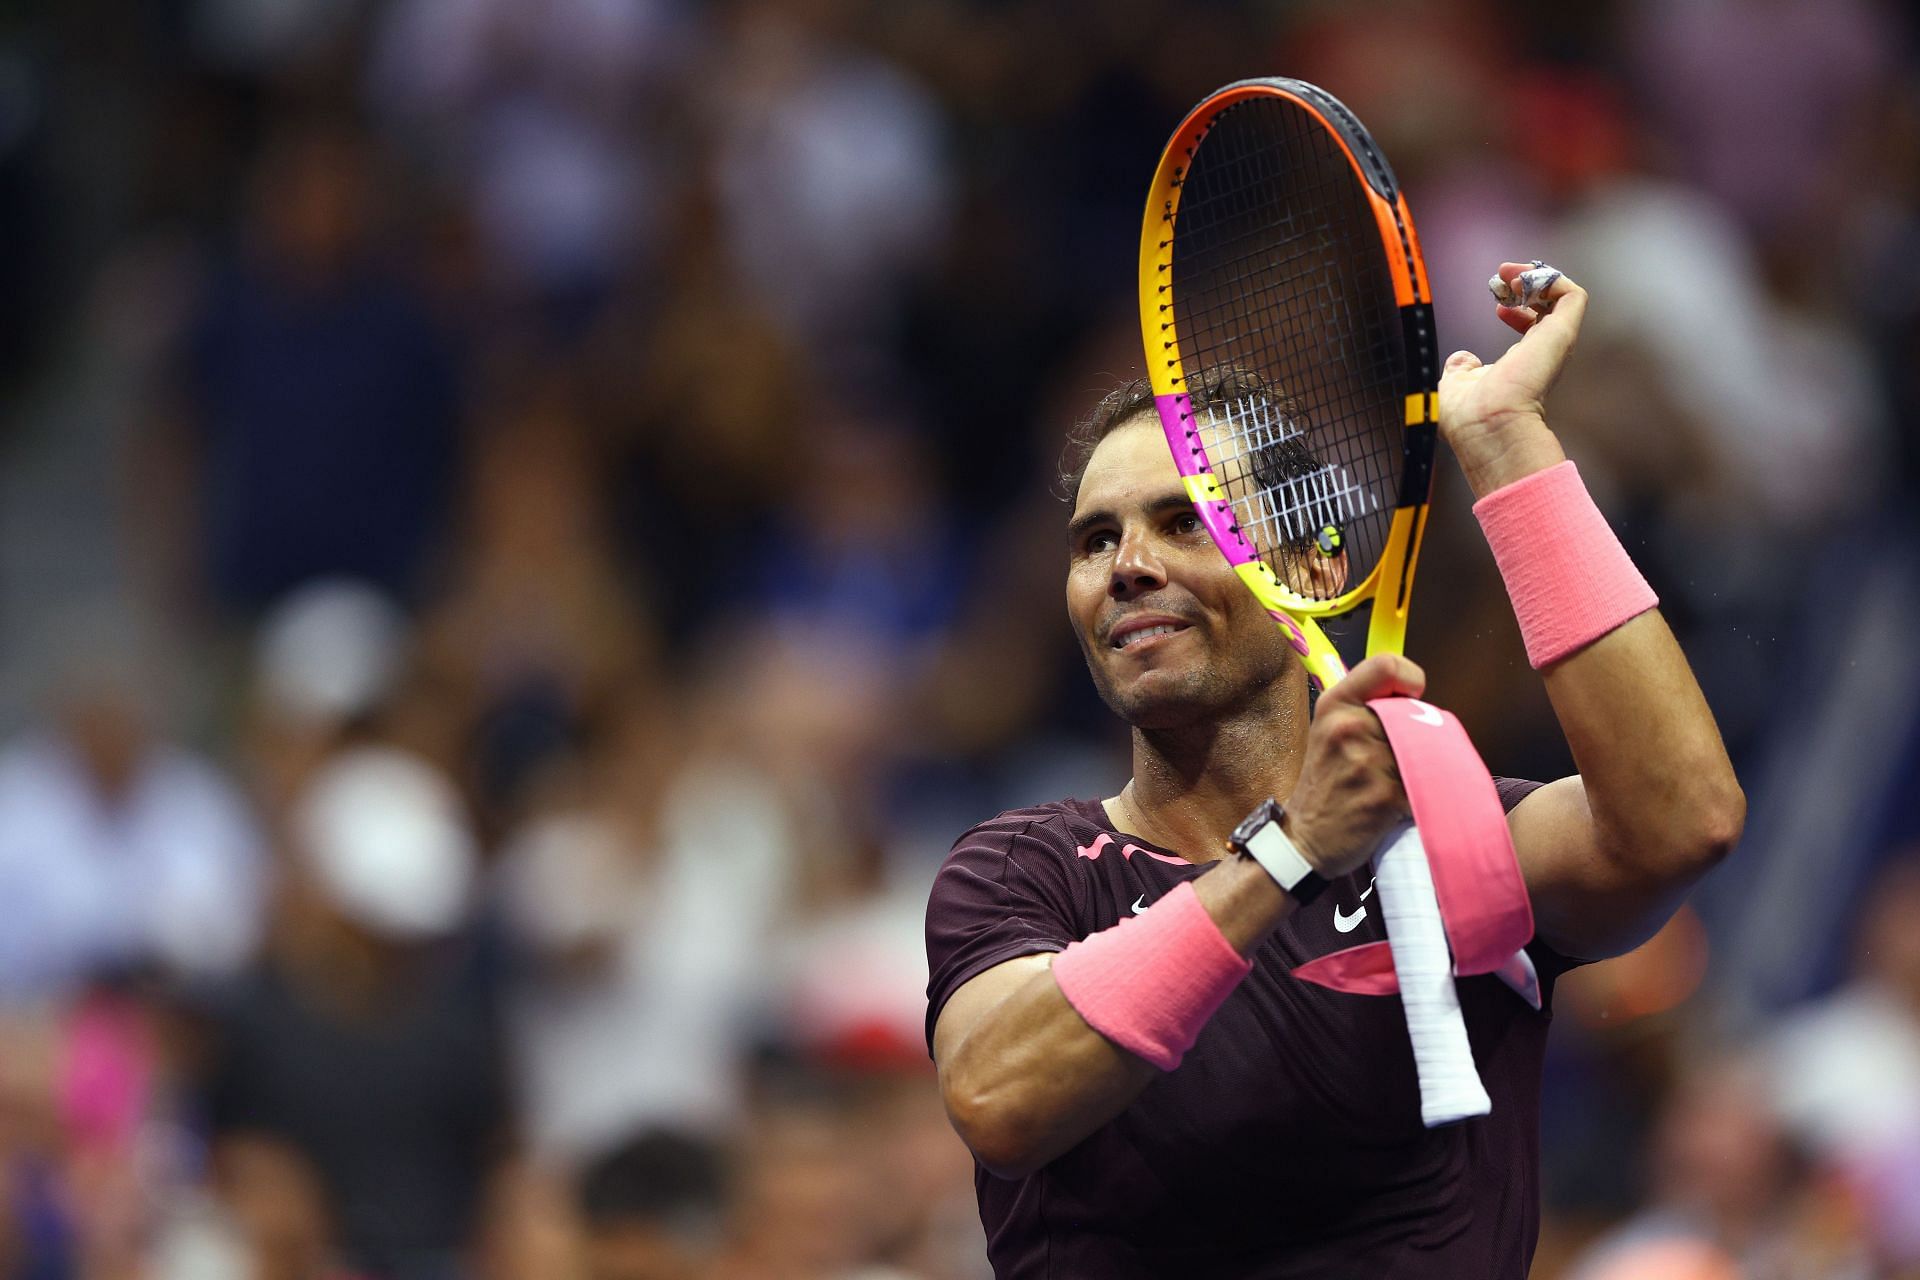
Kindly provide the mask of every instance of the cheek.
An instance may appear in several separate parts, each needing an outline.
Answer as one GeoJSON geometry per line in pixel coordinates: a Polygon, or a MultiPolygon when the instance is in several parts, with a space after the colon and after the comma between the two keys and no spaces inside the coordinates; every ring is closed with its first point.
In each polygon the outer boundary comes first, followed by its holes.
{"type": "Polygon", "coordinates": [[[1069,568],[1065,588],[1066,610],[1070,621],[1077,631],[1088,631],[1105,600],[1107,577],[1090,564],[1082,563],[1069,568]]]}
{"type": "Polygon", "coordinates": [[[1214,609],[1228,620],[1231,629],[1237,633],[1256,624],[1272,625],[1257,599],[1215,549],[1209,546],[1210,558],[1204,562],[1203,569],[1192,580],[1202,584],[1207,599],[1214,609]]]}
{"type": "Polygon", "coordinates": [[[1233,584],[1238,594],[1229,614],[1232,645],[1247,657],[1251,664],[1265,668],[1277,663],[1283,663],[1295,649],[1284,626],[1274,619],[1250,592],[1236,579],[1233,584]]]}
{"type": "Polygon", "coordinates": [[[1289,647],[1283,630],[1220,553],[1209,542],[1206,557],[1197,557],[1190,580],[1201,591],[1214,611],[1226,620],[1226,628],[1237,642],[1264,648],[1269,640],[1284,648],[1289,647]]]}

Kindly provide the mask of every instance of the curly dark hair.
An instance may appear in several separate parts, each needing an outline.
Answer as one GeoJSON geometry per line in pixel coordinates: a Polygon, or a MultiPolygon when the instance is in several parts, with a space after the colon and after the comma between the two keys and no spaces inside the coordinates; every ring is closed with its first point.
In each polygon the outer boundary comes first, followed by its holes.
{"type": "MultiPolygon", "coordinates": [[[[1155,397],[1149,380],[1136,377],[1110,390],[1068,431],[1060,465],[1057,488],[1060,497],[1069,504],[1074,503],[1089,460],[1100,443],[1116,429],[1143,414],[1155,412],[1155,397]]],[[[1295,401],[1256,373],[1229,366],[1212,369],[1188,378],[1187,391],[1196,409],[1218,408],[1251,401],[1265,401],[1282,418],[1300,420],[1300,410],[1295,401]]],[[[1297,473],[1314,465],[1304,446],[1290,441],[1286,459],[1275,459],[1286,473],[1297,473]]]]}

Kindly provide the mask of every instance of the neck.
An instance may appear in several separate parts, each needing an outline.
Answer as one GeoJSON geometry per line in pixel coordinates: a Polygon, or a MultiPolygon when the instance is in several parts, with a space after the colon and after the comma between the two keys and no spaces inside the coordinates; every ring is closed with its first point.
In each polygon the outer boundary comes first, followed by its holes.
{"type": "Polygon", "coordinates": [[[1270,797],[1285,801],[1298,777],[1309,714],[1304,670],[1297,664],[1243,707],[1225,716],[1173,729],[1133,729],[1133,778],[1121,795],[1108,803],[1109,814],[1133,832],[1199,863],[1224,857],[1226,838],[1257,804],[1270,797]]]}

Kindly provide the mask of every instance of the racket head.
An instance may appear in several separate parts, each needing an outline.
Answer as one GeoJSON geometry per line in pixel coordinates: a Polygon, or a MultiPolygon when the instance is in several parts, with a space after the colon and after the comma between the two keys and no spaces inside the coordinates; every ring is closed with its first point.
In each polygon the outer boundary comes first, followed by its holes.
{"type": "Polygon", "coordinates": [[[1195,509],[1224,556],[1285,631],[1322,687],[1344,675],[1344,662],[1317,622],[1373,602],[1366,652],[1400,651],[1431,482],[1439,365],[1427,276],[1410,213],[1393,173],[1365,128],[1337,99],[1305,81],[1270,78],[1237,82],[1208,95],[1182,122],[1160,157],[1143,219],[1139,268],[1140,313],[1149,373],[1164,432],[1195,509]]]}

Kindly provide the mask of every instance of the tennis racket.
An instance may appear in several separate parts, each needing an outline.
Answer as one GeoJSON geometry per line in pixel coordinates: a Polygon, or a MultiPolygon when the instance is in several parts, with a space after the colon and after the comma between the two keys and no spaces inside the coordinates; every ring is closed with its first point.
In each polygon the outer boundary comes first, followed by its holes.
{"type": "MultiPolygon", "coordinates": [[[[1149,373],[1165,435],[1196,511],[1223,555],[1292,641],[1312,679],[1323,689],[1345,676],[1346,664],[1319,622],[1369,605],[1367,654],[1402,651],[1415,565],[1428,512],[1440,366],[1426,272],[1407,206],[1387,161],[1359,121],[1335,97],[1304,81],[1274,78],[1235,82],[1206,97],[1181,123],[1160,158],[1143,219],[1139,266],[1140,312],[1149,373]]],[[[1473,1065],[1431,877],[1415,830],[1410,828],[1376,857],[1375,875],[1417,1061],[1424,1117],[1430,1126],[1488,1112],[1489,1102],[1473,1065]]]]}

